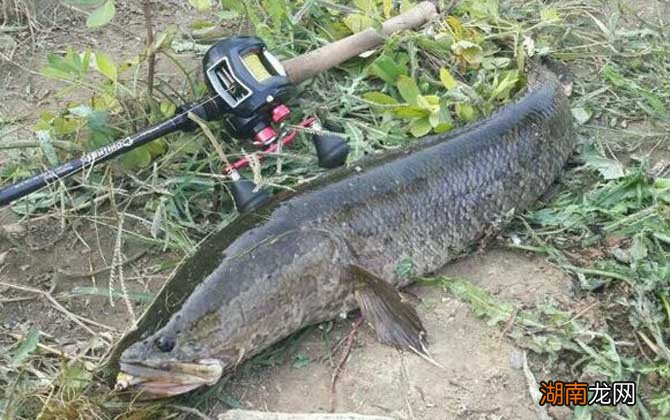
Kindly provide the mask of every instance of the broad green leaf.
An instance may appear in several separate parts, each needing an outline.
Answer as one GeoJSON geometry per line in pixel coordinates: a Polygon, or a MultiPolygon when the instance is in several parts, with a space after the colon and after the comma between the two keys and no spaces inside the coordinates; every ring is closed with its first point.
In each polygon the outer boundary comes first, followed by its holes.
{"type": "Polygon", "coordinates": [[[439,112],[440,107],[439,102],[439,98],[437,98],[433,95],[431,95],[431,99],[428,99],[428,97],[421,95],[417,95],[416,100],[417,106],[431,113],[435,113],[439,112]]]}
{"type": "Polygon", "coordinates": [[[591,112],[582,107],[576,107],[571,109],[572,114],[579,124],[582,125],[589,121],[592,115],[591,112]]]}
{"type": "Polygon", "coordinates": [[[343,19],[344,24],[354,33],[360,32],[373,26],[373,19],[368,16],[360,14],[352,14],[343,19]]]}
{"type": "Polygon", "coordinates": [[[103,4],[93,11],[88,17],[86,22],[87,26],[91,28],[103,26],[111,21],[115,14],[115,9],[114,0],[106,0],[103,4]]]}
{"type": "Polygon", "coordinates": [[[411,105],[399,105],[393,109],[394,114],[399,117],[404,118],[409,118],[409,119],[426,117],[430,115],[429,111],[420,107],[411,105]]]}
{"type": "Polygon", "coordinates": [[[72,80],[76,79],[76,76],[72,74],[51,66],[47,66],[41,69],[41,74],[48,78],[58,79],[63,80],[72,80]]]}
{"type": "MultiPolygon", "coordinates": [[[[117,66],[117,73],[122,74],[145,61],[146,57],[146,53],[143,53],[127,59],[121,62],[117,66]]],[[[169,45],[172,47],[172,44],[169,45]]]]}
{"type": "Polygon", "coordinates": [[[64,72],[73,72],[77,70],[66,63],[65,57],[60,57],[62,56],[52,53],[48,53],[47,56],[48,64],[53,68],[55,68],[64,72]]]}
{"type": "Polygon", "coordinates": [[[403,75],[399,75],[396,85],[401,96],[406,102],[412,105],[417,105],[417,98],[420,94],[419,88],[416,83],[411,77],[403,75]]]}
{"type": "Polygon", "coordinates": [[[483,50],[481,46],[470,41],[462,40],[455,43],[451,46],[452,53],[455,55],[461,66],[467,68],[467,67],[475,69],[478,68],[483,58],[483,50]]]}
{"type": "Polygon", "coordinates": [[[164,139],[159,139],[149,143],[144,146],[149,153],[152,159],[159,156],[163,154],[167,151],[167,145],[164,139]]]}
{"type": "Polygon", "coordinates": [[[379,92],[374,91],[372,92],[367,92],[362,95],[363,99],[367,100],[367,101],[382,105],[393,105],[398,103],[398,101],[392,97],[386,94],[379,92]]]}
{"type": "Polygon", "coordinates": [[[353,0],[353,5],[362,11],[367,14],[372,14],[376,12],[376,1],[374,0],[353,0]]]}
{"type": "Polygon", "coordinates": [[[436,95],[423,95],[423,98],[432,106],[437,106],[436,110],[437,109],[439,109],[440,103],[440,97],[436,95]]]}
{"type": "Polygon", "coordinates": [[[483,58],[482,62],[482,66],[488,70],[503,69],[509,67],[510,63],[511,63],[511,59],[507,57],[502,57],[488,56],[483,58]]]}
{"type": "Polygon", "coordinates": [[[87,73],[89,69],[91,56],[92,55],[90,50],[88,48],[84,53],[80,54],[81,61],[80,72],[81,73],[87,73]]]}
{"type": "Polygon", "coordinates": [[[116,82],[118,78],[118,74],[117,67],[113,61],[108,56],[101,52],[97,52],[94,57],[96,69],[102,74],[112,81],[116,82]]]}
{"type": "Polygon", "coordinates": [[[505,77],[497,84],[493,91],[491,95],[491,99],[505,100],[509,98],[511,92],[515,87],[520,79],[519,76],[518,70],[510,70],[505,73],[505,77]]]}
{"type": "Polygon", "coordinates": [[[397,80],[400,75],[406,75],[407,71],[406,67],[400,64],[391,56],[383,54],[370,65],[367,70],[368,74],[376,76],[390,85],[395,85],[397,80]]]}
{"type": "Polygon", "coordinates": [[[47,56],[48,65],[42,69],[42,72],[45,76],[59,79],[70,80],[74,80],[83,76],[88,70],[90,55],[88,51],[83,54],[77,54],[69,47],[64,57],[56,54],[50,53],[47,56]]]}
{"type": "Polygon", "coordinates": [[[168,118],[172,117],[175,113],[177,108],[175,104],[170,102],[161,102],[160,107],[161,114],[165,117],[168,118]]]}
{"type": "Polygon", "coordinates": [[[624,177],[625,173],[623,165],[619,161],[603,157],[598,155],[594,152],[589,153],[585,153],[584,158],[586,165],[599,172],[605,180],[612,180],[624,177]]]}
{"type": "Polygon", "coordinates": [[[498,17],[498,0],[463,0],[458,7],[462,11],[473,17],[483,19],[494,19],[498,17]]]}
{"type": "Polygon", "coordinates": [[[471,122],[475,120],[476,116],[476,111],[471,105],[463,103],[457,103],[455,106],[456,115],[461,121],[466,122],[471,122]]]}
{"type": "Polygon", "coordinates": [[[429,119],[424,117],[425,118],[420,118],[412,120],[409,125],[409,130],[411,134],[415,137],[421,137],[427,135],[432,129],[429,119]]]}
{"type": "Polygon", "coordinates": [[[210,9],[211,7],[211,0],[188,0],[188,1],[193,7],[199,11],[205,11],[210,9]]]}
{"type": "Polygon", "coordinates": [[[151,164],[152,156],[150,150],[146,146],[142,146],[129,152],[125,154],[121,157],[121,161],[124,166],[129,169],[138,169],[147,167],[151,164]]]}
{"type": "Polygon", "coordinates": [[[351,30],[341,21],[332,21],[324,25],[324,31],[328,36],[328,38],[334,40],[338,40],[346,37],[351,35],[351,30]]]}
{"type": "Polygon", "coordinates": [[[453,128],[453,124],[450,122],[441,122],[443,123],[439,123],[434,129],[434,132],[437,134],[449,131],[453,128]]]}
{"type": "Polygon", "coordinates": [[[78,118],[71,116],[65,116],[63,117],[55,118],[52,123],[53,132],[57,137],[66,135],[74,133],[78,131],[83,125],[84,121],[78,118]]]}
{"type": "Polygon", "coordinates": [[[440,68],[440,79],[442,83],[447,90],[451,90],[456,88],[457,87],[457,83],[456,79],[452,76],[448,69],[444,68],[440,68]]]}
{"type": "Polygon", "coordinates": [[[95,109],[85,105],[81,105],[70,109],[69,110],[71,114],[81,117],[86,118],[87,124],[90,129],[98,132],[102,132],[106,131],[107,127],[108,113],[107,108],[99,109],[95,109]]]}
{"type": "MultiPolygon", "coordinates": [[[[187,27],[192,30],[195,31],[203,31],[205,32],[214,28],[218,26],[215,22],[209,20],[205,20],[201,19],[199,20],[194,20],[189,23],[187,27]]],[[[237,12],[232,12],[235,13],[237,12]]]]}
{"type": "Polygon", "coordinates": [[[21,343],[17,350],[14,352],[12,360],[12,365],[16,367],[21,365],[30,355],[33,352],[37,349],[39,342],[39,331],[35,329],[31,329],[28,334],[24,338],[21,343]]]}

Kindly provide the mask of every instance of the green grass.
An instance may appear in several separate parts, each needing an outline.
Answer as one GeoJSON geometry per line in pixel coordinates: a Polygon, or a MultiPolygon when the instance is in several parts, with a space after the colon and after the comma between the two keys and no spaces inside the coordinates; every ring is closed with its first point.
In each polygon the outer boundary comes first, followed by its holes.
{"type": "MultiPolygon", "coordinates": [[[[561,178],[561,192],[550,200],[518,218],[508,230],[510,247],[537,253],[571,275],[577,282],[576,299],[595,298],[599,305],[599,323],[592,325],[573,312],[567,312],[552,304],[533,309],[520,309],[509,334],[518,344],[530,350],[560,376],[559,361],[572,362],[569,380],[582,377],[601,378],[610,381],[630,380],[638,383],[638,404],[634,407],[594,407],[575,409],[576,418],[666,418],[670,415],[670,355],[668,339],[670,331],[670,265],[669,181],[666,162],[652,151],[662,145],[667,136],[669,87],[665,75],[668,69],[669,40],[661,28],[633,16],[630,9],[606,4],[612,15],[604,14],[601,3],[566,3],[560,9],[566,23],[554,36],[561,40],[551,46],[552,55],[565,61],[576,74],[572,100],[573,112],[580,123],[578,165],[561,178]],[[643,158],[629,160],[635,153],[643,158]]],[[[519,305],[514,302],[502,302],[466,281],[458,279],[440,279],[451,292],[471,305],[477,313],[503,328],[519,305]]],[[[532,20],[532,8],[520,7],[521,15],[532,20]]]]}
{"type": "MultiPolygon", "coordinates": [[[[459,2],[451,20],[441,19],[426,31],[394,35],[383,49],[368,57],[358,58],[301,86],[299,98],[294,101],[295,118],[314,114],[333,123],[353,147],[352,159],[404,145],[418,135],[450,129],[484,116],[510,99],[523,85],[522,65],[531,56],[551,55],[567,64],[575,75],[571,104],[579,125],[580,145],[577,165],[563,176],[559,195],[517,219],[507,232],[519,239],[507,245],[542,255],[576,279],[578,299],[592,296],[604,307],[602,324],[595,328],[570,312],[552,304],[518,313],[509,336],[557,370],[559,360],[572,360],[576,372],[618,380],[638,381],[638,407],[576,410],[576,417],[649,418],[670,417],[670,352],[667,341],[670,331],[670,293],[668,255],[670,236],[670,186],[659,164],[618,158],[652,149],[665,138],[669,122],[670,72],[668,37],[661,25],[639,19],[629,9],[605,2],[565,0],[549,3],[488,0],[459,2]]],[[[99,168],[86,178],[78,177],[13,206],[25,218],[66,210],[94,214],[93,222],[118,224],[101,217],[120,214],[144,221],[145,228],[132,236],[165,250],[189,251],[199,239],[235,219],[236,213],[221,176],[222,162],[201,133],[174,135],[113,165],[99,168]]],[[[12,163],[0,169],[0,184],[15,181],[38,169],[75,156],[63,143],[84,149],[95,147],[170,115],[181,98],[204,92],[196,71],[186,64],[181,87],[159,80],[155,97],[147,99],[139,71],[123,71],[122,59],[98,53],[96,67],[74,52],[52,58],[46,74],[68,80],[69,90],[86,89],[92,98],[52,114],[45,114],[36,127],[45,140],[31,153],[14,151],[12,163]]],[[[218,20],[246,18],[277,54],[286,57],[316,48],[361,24],[375,24],[383,18],[383,6],[364,1],[344,2],[349,7],[371,7],[372,20],[346,17],[318,2],[261,2],[244,7],[229,4],[218,20]]],[[[27,340],[7,347],[2,362],[16,367],[0,373],[0,382],[23,395],[55,395],[59,398],[32,397],[35,406],[65,412],[78,404],[105,419],[129,407],[110,398],[88,377],[81,388],[69,386],[68,366],[46,356],[27,340]],[[27,368],[39,355],[48,383],[40,382],[27,368]],[[28,344],[33,347],[19,363],[13,362],[28,344]]],[[[293,187],[320,174],[307,137],[302,135],[295,147],[265,161],[255,174],[245,173],[276,189],[293,187]]],[[[462,280],[443,280],[453,294],[469,303],[478,314],[505,325],[517,303],[500,301],[462,280]]],[[[249,144],[230,139],[219,123],[210,124],[229,158],[254,150],[249,144]]],[[[187,401],[204,410],[219,401],[212,390],[187,401]]],[[[281,346],[258,358],[254,366],[272,363],[288,350],[281,346]]],[[[174,45],[200,52],[203,46],[176,38],[174,45]]],[[[10,412],[21,398],[8,394],[0,398],[10,412]]],[[[160,408],[152,405],[133,414],[137,419],[160,408]]],[[[159,52],[175,56],[167,37],[159,52]]]]}

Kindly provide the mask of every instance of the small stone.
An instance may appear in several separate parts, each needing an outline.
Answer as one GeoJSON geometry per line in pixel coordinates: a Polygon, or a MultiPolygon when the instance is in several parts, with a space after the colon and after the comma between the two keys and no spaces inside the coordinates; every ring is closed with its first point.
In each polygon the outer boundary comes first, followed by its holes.
{"type": "Polygon", "coordinates": [[[4,225],[3,227],[5,231],[6,232],[13,235],[22,235],[26,233],[26,230],[24,226],[20,224],[16,223],[12,224],[4,225]]]}
{"type": "Polygon", "coordinates": [[[522,352],[516,349],[513,349],[510,354],[510,364],[513,369],[520,370],[523,368],[524,362],[524,357],[522,352]]]}

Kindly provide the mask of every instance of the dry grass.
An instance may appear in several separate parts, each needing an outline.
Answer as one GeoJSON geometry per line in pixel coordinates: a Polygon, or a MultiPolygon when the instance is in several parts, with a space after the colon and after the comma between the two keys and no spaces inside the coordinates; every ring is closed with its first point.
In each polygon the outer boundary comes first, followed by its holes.
{"type": "Polygon", "coordinates": [[[37,24],[34,18],[37,6],[35,0],[1,0],[0,7],[0,33],[19,29],[22,27],[29,27],[32,33],[37,24]]]}

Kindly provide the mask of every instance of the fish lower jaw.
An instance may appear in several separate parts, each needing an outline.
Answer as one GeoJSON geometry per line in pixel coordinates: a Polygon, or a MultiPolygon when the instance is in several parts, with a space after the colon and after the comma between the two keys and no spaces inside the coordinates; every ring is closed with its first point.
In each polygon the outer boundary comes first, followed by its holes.
{"type": "Polygon", "coordinates": [[[121,363],[121,371],[117,376],[115,391],[135,390],[147,394],[150,399],[165,398],[185,393],[205,385],[210,386],[216,384],[223,376],[224,365],[219,359],[203,359],[192,363],[180,363],[176,362],[167,369],[156,368],[151,366],[121,363]]]}

